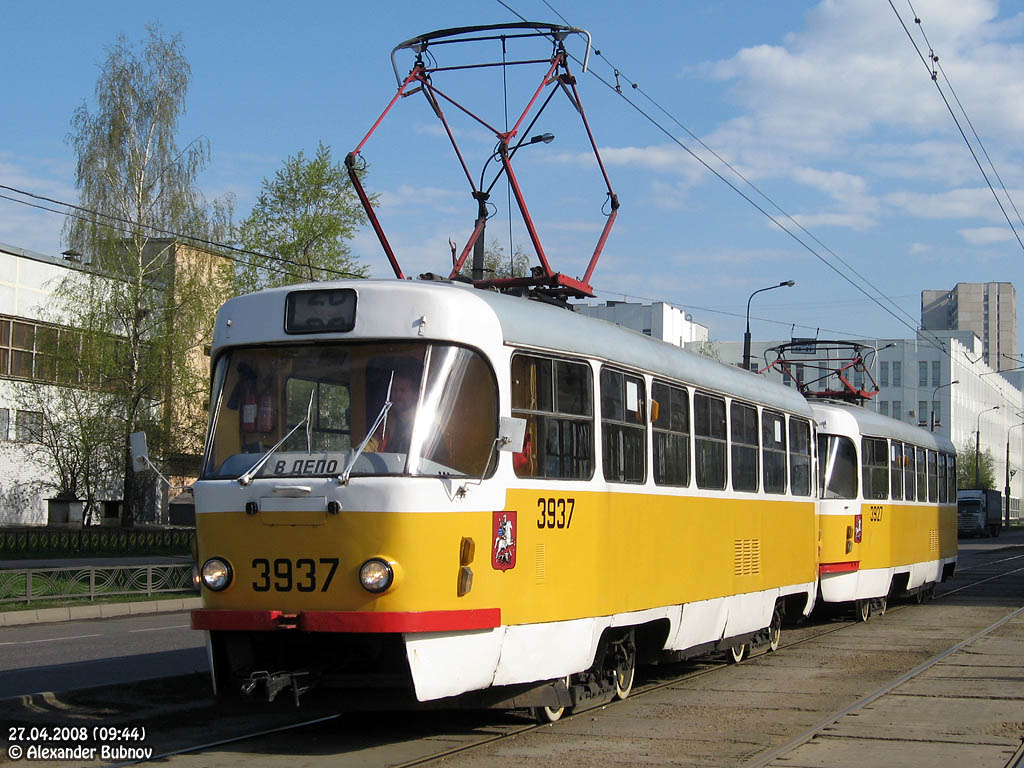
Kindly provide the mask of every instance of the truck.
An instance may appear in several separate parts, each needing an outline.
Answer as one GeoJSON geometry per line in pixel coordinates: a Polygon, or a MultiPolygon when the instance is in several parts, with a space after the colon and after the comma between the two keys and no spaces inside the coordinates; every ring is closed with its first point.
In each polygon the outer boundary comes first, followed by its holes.
{"type": "Polygon", "coordinates": [[[1002,513],[1001,492],[990,489],[966,489],[957,491],[957,526],[959,536],[999,536],[1002,526],[1002,513]]]}

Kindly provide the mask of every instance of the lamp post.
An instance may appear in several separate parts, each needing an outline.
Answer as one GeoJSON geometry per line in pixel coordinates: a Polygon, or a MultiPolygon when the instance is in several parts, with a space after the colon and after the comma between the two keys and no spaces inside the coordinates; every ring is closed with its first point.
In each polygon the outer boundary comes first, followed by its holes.
{"type": "Polygon", "coordinates": [[[744,334],[743,369],[749,371],[751,338],[749,317],[750,313],[750,306],[752,298],[759,293],[781,287],[791,287],[796,284],[794,280],[780,281],[777,285],[770,286],[754,291],[748,298],[746,313],[746,329],[744,334]]]}
{"type": "Polygon", "coordinates": [[[1000,405],[996,405],[979,413],[977,423],[976,439],[975,474],[975,486],[977,489],[980,485],[980,424],[981,416],[986,412],[999,409],[1000,405]]]}
{"type": "MultiPolygon", "coordinates": [[[[931,414],[930,427],[931,427],[930,431],[934,432],[936,427],[934,407],[934,403],[937,391],[942,388],[951,386],[960,382],[957,380],[953,380],[946,384],[942,384],[934,388],[933,392],[931,414]]],[[[953,409],[950,406],[950,411],[953,409]]]]}
{"type": "Polygon", "coordinates": [[[1005,497],[1005,527],[1009,528],[1010,518],[1010,482],[1011,478],[1010,463],[1010,433],[1013,428],[1024,426],[1024,422],[1010,426],[1007,432],[1005,468],[1005,485],[1004,489],[1005,497]]]}

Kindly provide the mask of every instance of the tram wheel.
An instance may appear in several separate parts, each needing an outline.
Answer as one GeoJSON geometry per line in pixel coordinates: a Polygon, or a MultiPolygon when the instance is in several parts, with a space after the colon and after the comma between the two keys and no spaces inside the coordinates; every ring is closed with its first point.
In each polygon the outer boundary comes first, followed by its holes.
{"type": "Polygon", "coordinates": [[[922,585],[915,594],[914,597],[915,602],[919,605],[923,603],[925,599],[926,595],[926,589],[924,585],[922,585]]]}
{"type": "Polygon", "coordinates": [[[871,615],[871,601],[866,599],[861,600],[857,600],[855,604],[855,614],[857,619],[861,622],[867,622],[871,615]]]}
{"type": "Polygon", "coordinates": [[[887,608],[887,596],[884,596],[876,600],[875,610],[879,616],[885,615],[887,608]]]}
{"type": "Polygon", "coordinates": [[[729,649],[728,658],[731,662],[737,664],[746,659],[749,653],[749,643],[743,643],[733,646],[729,649]]]}
{"type": "Polygon", "coordinates": [[[631,632],[615,649],[616,663],[614,672],[615,680],[615,695],[618,700],[624,700],[630,693],[635,679],[636,663],[636,649],[631,632]]]}
{"type": "MultiPolygon", "coordinates": [[[[565,715],[571,713],[571,708],[565,707],[555,707],[544,706],[533,708],[533,714],[536,721],[540,724],[546,724],[553,723],[561,719],[565,715]]],[[[566,676],[564,681],[567,689],[570,685],[570,676],[566,676]]]]}
{"type": "Polygon", "coordinates": [[[777,650],[780,644],[781,635],[782,615],[780,610],[776,608],[773,614],[772,622],[769,627],[769,651],[773,652],[777,650]]]}

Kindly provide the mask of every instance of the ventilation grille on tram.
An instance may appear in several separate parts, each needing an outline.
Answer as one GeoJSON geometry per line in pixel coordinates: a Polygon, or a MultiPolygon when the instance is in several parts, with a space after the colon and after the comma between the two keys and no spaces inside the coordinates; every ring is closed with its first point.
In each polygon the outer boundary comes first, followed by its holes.
{"type": "Polygon", "coordinates": [[[755,575],[760,573],[760,539],[741,539],[734,541],[734,576],[740,576],[755,575]]]}

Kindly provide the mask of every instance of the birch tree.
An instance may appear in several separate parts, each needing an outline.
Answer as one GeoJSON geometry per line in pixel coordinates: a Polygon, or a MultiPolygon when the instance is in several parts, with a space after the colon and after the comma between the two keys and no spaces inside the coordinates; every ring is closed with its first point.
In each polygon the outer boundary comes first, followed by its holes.
{"type": "Polygon", "coordinates": [[[67,244],[91,259],[91,270],[66,278],[56,291],[69,326],[79,334],[80,380],[75,384],[101,392],[105,416],[116,423],[119,434],[125,525],[131,525],[142,509],[146,488],[132,470],[128,435],[145,428],[155,456],[201,451],[204,417],[201,413],[207,387],[204,366],[196,363],[210,337],[214,311],[225,295],[231,274],[216,259],[197,257],[174,232],[215,240],[231,215],[229,206],[213,214],[197,188],[198,176],[210,157],[206,139],[194,139],[181,148],[177,136],[191,76],[180,36],[165,36],[157,27],[147,27],[146,39],[138,48],[122,35],[109,47],[96,84],[94,107],[84,103],[73,113],[68,141],[77,154],[76,181],[83,213],[70,218],[64,232],[67,244]]]}

